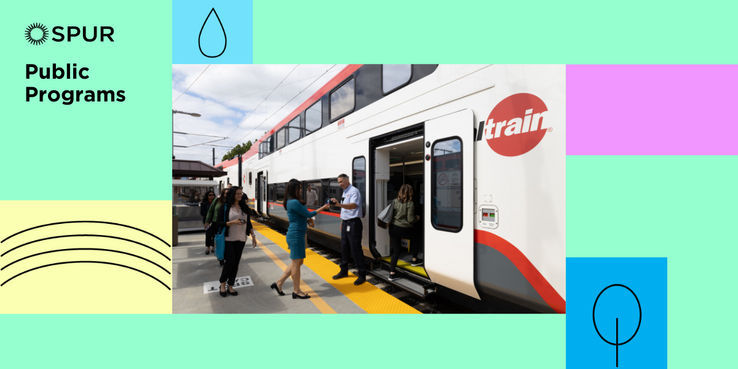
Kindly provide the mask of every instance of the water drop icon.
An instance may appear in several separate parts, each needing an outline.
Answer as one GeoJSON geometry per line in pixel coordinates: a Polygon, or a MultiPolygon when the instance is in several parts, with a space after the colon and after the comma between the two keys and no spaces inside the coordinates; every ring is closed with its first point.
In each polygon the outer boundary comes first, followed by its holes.
{"type": "Polygon", "coordinates": [[[227,44],[227,38],[225,30],[221,21],[217,13],[213,7],[210,12],[206,18],[200,31],[198,38],[198,46],[201,53],[205,56],[209,58],[216,58],[220,56],[225,52],[227,44]],[[206,44],[212,46],[213,40],[218,40],[220,34],[217,30],[214,19],[209,25],[208,23],[209,17],[214,14],[215,15],[215,19],[217,19],[217,24],[222,31],[223,41],[223,46],[222,50],[219,54],[215,55],[209,55],[204,52],[202,47],[203,41],[203,31],[205,31],[206,39],[206,44]],[[205,30],[206,26],[208,27],[208,30],[205,30]]]}

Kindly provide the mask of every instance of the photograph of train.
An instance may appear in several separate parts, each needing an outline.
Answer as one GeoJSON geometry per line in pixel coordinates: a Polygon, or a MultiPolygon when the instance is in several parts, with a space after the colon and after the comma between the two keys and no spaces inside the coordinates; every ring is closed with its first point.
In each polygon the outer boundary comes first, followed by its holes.
{"type": "MultiPolygon", "coordinates": [[[[331,198],[342,199],[343,191],[337,176],[343,172],[362,197],[359,219],[363,226],[361,247],[369,273],[387,283],[425,298],[440,296],[476,312],[520,312],[565,313],[566,287],[566,78],[564,65],[357,65],[348,65],[280,121],[265,132],[246,153],[214,165],[227,174],[213,179],[215,194],[228,185],[241,186],[252,207],[252,221],[286,229],[289,222],[283,203],[287,184],[293,177],[301,181],[303,200],[310,211],[320,208],[331,198]],[[416,236],[403,242],[397,269],[403,278],[388,278],[393,251],[387,227],[376,218],[393,201],[405,184],[410,186],[418,220],[412,225],[416,236]]],[[[341,209],[333,205],[313,218],[314,226],[307,229],[307,240],[341,253],[341,209]]]]}

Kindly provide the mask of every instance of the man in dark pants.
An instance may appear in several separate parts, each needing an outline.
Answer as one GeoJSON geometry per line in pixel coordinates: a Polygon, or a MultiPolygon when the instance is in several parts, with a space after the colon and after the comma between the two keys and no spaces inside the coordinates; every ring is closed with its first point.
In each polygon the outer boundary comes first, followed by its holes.
{"type": "Polygon", "coordinates": [[[348,277],[348,264],[349,256],[352,255],[357,269],[358,278],[355,280],[354,285],[360,285],[366,281],[366,270],[361,243],[363,229],[363,225],[361,221],[362,213],[362,198],[359,190],[351,185],[346,174],[342,174],[338,176],[339,186],[344,190],[341,203],[334,198],[330,199],[333,205],[341,208],[341,248],[342,260],[340,264],[340,271],[337,275],[333,276],[333,280],[348,277]]]}

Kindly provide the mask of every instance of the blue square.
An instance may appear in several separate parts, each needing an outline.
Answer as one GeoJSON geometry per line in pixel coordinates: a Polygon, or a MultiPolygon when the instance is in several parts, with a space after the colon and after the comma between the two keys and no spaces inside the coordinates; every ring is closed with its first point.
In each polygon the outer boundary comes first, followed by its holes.
{"type": "Polygon", "coordinates": [[[585,368],[628,368],[667,368],[667,258],[567,258],[566,366],[570,369],[585,368]]]}
{"type": "Polygon", "coordinates": [[[172,11],[172,64],[251,64],[253,60],[252,50],[253,42],[253,28],[252,1],[200,0],[173,0],[172,11]]]}

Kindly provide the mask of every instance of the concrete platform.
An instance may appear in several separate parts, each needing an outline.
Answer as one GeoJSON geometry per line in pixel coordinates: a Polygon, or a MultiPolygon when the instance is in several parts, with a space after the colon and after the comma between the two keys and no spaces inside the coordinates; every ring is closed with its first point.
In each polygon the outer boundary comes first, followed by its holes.
{"type": "Polygon", "coordinates": [[[205,255],[205,232],[179,234],[179,245],[173,248],[173,313],[254,313],[258,314],[275,313],[419,313],[414,309],[367,282],[354,287],[355,275],[334,282],[330,277],[339,271],[338,266],[308,249],[306,258],[301,270],[302,290],[312,296],[309,300],[291,299],[292,280],[288,278],[283,287],[286,296],[280,296],[269,286],[281,276],[286,267],[291,264],[284,236],[254,221],[258,247],[252,249],[250,240],[246,244],[239,267],[238,277],[249,276],[254,285],[235,288],[239,296],[221,297],[218,292],[206,293],[202,284],[219,280],[222,268],[213,254],[205,255]]]}

